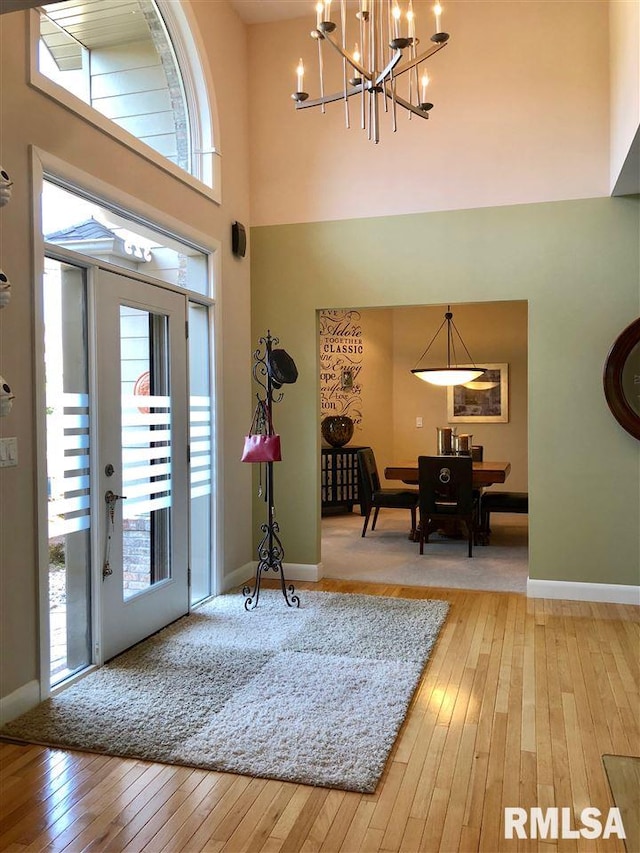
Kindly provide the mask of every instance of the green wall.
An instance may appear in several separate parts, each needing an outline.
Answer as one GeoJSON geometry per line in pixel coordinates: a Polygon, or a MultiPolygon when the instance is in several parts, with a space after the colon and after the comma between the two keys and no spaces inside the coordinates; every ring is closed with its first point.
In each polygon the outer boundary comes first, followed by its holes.
{"type": "MultiPolygon", "coordinates": [[[[276,510],[288,563],[320,563],[319,456],[319,388],[317,358],[316,309],[325,308],[389,306],[525,299],[529,302],[529,416],[530,578],[626,584],[640,584],[640,445],[621,428],[609,413],[602,391],[602,369],[609,348],[620,331],[640,313],[640,202],[639,198],[596,199],[377,218],[254,228],[251,233],[252,325],[255,340],[269,328],[296,360],[300,378],[276,408],[275,423],[283,438],[283,461],[276,469],[276,510]]],[[[263,505],[256,503],[256,524],[262,519],[263,505]]]]}

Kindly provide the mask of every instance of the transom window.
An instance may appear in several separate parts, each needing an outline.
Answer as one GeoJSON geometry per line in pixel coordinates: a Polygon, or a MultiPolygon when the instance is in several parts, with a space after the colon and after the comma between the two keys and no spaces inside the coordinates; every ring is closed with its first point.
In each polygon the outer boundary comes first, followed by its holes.
{"type": "Polygon", "coordinates": [[[208,273],[208,256],[204,251],[150,227],[134,221],[123,212],[116,211],[58,185],[49,179],[43,182],[42,215],[44,241],[56,245],[111,264],[126,270],[138,272],[175,286],[207,296],[212,295],[208,273]]]}

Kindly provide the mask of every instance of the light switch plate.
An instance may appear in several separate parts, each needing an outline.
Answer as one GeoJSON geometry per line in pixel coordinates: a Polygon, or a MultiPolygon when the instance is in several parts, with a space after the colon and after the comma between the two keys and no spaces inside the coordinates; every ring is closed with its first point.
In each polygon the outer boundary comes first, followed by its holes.
{"type": "Polygon", "coordinates": [[[17,437],[0,438],[0,468],[11,467],[17,466],[18,462],[18,454],[17,437]]]}
{"type": "Polygon", "coordinates": [[[421,417],[416,417],[416,428],[422,428],[423,426],[423,418],[421,417]]]}

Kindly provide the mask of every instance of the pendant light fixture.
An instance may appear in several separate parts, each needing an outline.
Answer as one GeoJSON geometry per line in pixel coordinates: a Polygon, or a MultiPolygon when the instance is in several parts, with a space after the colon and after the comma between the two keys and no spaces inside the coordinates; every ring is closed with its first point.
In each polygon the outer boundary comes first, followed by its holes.
{"type": "Polygon", "coordinates": [[[418,361],[418,365],[426,356],[435,340],[446,325],[447,349],[447,367],[415,367],[411,372],[420,379],[431,384],[442,386],[464,385],[478,379],[485,372],[486,368],[476,366],[453,320],[453,315],[449,305],[443,321],[418,361]],[[456,335],[473,367],[458,366],[456,355],[456,335]]]}
{"type": "Polygon", "coordinates": [[[473,380],[469,382],[463,383],[465,387],[471,390],[480,391],[486,391],[496,387],[500,384],[498,381],[484,381],[481,379],[477,380],[473,380]]]}

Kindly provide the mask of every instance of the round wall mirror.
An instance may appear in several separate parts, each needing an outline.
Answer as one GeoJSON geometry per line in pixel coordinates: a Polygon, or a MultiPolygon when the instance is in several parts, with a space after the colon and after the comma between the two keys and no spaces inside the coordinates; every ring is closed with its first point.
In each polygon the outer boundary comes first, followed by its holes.
{"type": "Polygon", "coordinates": [[[623,428],[637,439],[640,439],[640,317],[623,330],[614,343],[606,359],[603,378],[605,396],[611,412],[623,428]]]}

